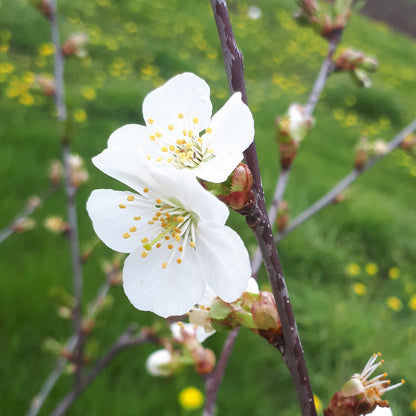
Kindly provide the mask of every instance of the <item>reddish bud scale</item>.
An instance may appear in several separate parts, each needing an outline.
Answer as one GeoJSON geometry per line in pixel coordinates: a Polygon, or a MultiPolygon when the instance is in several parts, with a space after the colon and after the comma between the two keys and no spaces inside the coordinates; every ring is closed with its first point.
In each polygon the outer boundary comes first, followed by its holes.
{"type": "Polygon", "coordinates": [[[279,143],[280,157],[280,161],[282,169],[286,169],[290,167],[296,157],[299,144],[296,140],[292,139],[289,143],[279,143]]]}
{"type": "Polygon", "coordinates": [[[359,149],[356,153],[354,164],[356,169],[362,169],[368,159],[368,156],[366,151],[362,149],[359,149]]]}

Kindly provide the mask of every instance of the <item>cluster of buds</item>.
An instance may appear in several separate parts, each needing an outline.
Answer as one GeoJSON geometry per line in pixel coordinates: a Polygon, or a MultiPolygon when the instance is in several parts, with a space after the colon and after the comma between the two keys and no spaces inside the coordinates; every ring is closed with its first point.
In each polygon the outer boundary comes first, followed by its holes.
{"type": "Polygon", "coordinates": [[[68,223],[64,221],[62,217],[54,215],[53,216],[49,216],[44,220],[43,224],[45,228],[53,234],[57,234],[55,235],[61,234],[68,235],[69,233],[70,227],[68,223]]]}
{"type": "Polygon", "coordinates": [[[280,201],[278,208],[276,222],[279,232],[283,232],[286,228],[289,222],[290,218],[289,204],[285,201],[280,201]]]}
{"type": "Polygon", "coordinates": [[[232,303],[227,303],[216,297],[214,293],[207,293],[204,299],[189,312],[189,320],[192,324],[202,327],[205,331],[216,330],[230,330],[238,326],[243,326],[260,335],[273,345],[277,345],[281,338],[281,325],[273,295],[269,292],[265,291],[260,291],[256,282],[253,278],[250,278],[248,286],[239,299],[232,303]]]}
{"type": "Polygon", "coordinates": [[[48,97],[54,97],[55,95],[56,90],[55,81],[53,77],[51,76],[39,74],[35,76],[35,79],[31,87],[35,90],[40,92],[44,95],[48,97]]]}
{"type": "Polygon", "coordinates": [[[296,156],[299,144],[307,135],[314,123],[313,118],[305,116],[305,111],[304,107],[298,104],[291,104],[286,114],[284,116],[276,118],[276,123],[277,135],[276,139],[279,144],[281,167],[285,169],[289,168],[296,156]]]}
{"type": "Polygon", "coordinates": [[[371,80],[369,74],[374,73],[377,69],[378,63],[375,58],[367,56],[363,52],[352,49],[347,49],[341,53],[341,54],[335,61],[335,68],[334,70],[338,72],[343,71],[349,72],[354,83],[361,87],[367,88],[371,86],[371,80]]]}
{"type": "MultiPolygon", "coordinates": [[[[83,159],[79,155],[75,154],[71,154],[68,161],[70,172],[70,178],[72,186],[78,188],[85,182],[89,179],[89,174],[85,168],[83,159]]],[[[63,178],[65,174],[63,166],[61,162],[57,160],[52,160],[49,167],[49,177],[52,182],[55,186],[59,184],[63,178]]]]}
{"type": "Polygon", "coordinates": [[[23,233],[27,231],[31,230],[36,227],[36,222],[33,218],[23,217],[25,218],[20,218],[14,221],[13,226],[12,224],[12,229],[14,233],[23,233]]]}
{"type": "Polygon", "coordinates": [[[255,201],[255,197],[252,188],[253,182],[252,173],[246,164],[240,163],[230,175],[225,182],[217,184],[201,180],[202,185],[230,208],[244,215],[251,209],[255,201]]]}
{"type": "Polygon", "coordinates": [[[388,146],[386,142],[382,140],[377,140],[373,142],[369,142],[366,137],[362,137],[358,144],[354,162],[356,169],[361,169],[369,159],[376,156],[380,156],[385,155],[388,151],[388,146]]]}
{"type": "Polygon", "coordinates": [[[74,55],[83,58],[87,56],[87,52],[85,48],[89,41],[88,37],[82,33],[74,33],[67,39],[63,45],[61,50],[64,57],[68,58],[74,56],[74,55]]]}
{"type": "Polygon", "coordinates": [[[401,148],[410,154],[416,157],[416,134],[410,134],[405,137],[400,146],[401,148]]]}
{"type": "Polygon", "coordinates": [[[51,19],[52,13],[52,7],[51,0],[29,0],[30,4],[39,10],[46,18],[51,19]]]}
{"type": "Polygon", "coordinates": [[[404,383],[404,380],[397,384],[393,385],[387,378],[387,372],[370,379],[373,372],[384,363],[384,361],[376,362],[381,354],[377,353],[371,357],[360,374],[354,374],[341,389],[332,397],[328,406],[324,411],[324,416],[358,416],[372,413],[377,408],[389,408],[388,401],[381,399],[381,396],[387,392],[400,386],[404,383]]]}
{"type": "Polygon", "coordinates": [[[146,368],[149,373],[154,376],[167,377],[177,373],[187,366],[192,365],[199,374],[204,375],[210,374],[214,370],[216,359],[213,351],[202,346],[202,342],[214,332],[212,330],[207,334],[203,328],[199,328],[192,324],[184,324],[181,322],[176,322],[170,326],[171,334],[171,338],[162,340],[164,348],[156,351],[149,356],[146,361],[146,368]],[[180,347],[175,349],[175,344],[180,347]]]}
{"type": "Polygon", "coordinates": [[[351,15],[351,7],[353,0],[335,0],[332,2],[328,2],[321,0],[299,0],[300,9],[295,16],[300,22],[309,24],[313,27],[325,38],[330,39],[334,36],[339,36],[351,15]]]}

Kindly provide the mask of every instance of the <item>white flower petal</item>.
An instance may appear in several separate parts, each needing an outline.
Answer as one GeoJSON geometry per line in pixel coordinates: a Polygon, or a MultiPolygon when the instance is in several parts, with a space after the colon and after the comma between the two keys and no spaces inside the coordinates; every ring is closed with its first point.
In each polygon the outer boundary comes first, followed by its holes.
{"type": "Polygon", "coordinates": [[[250,277],[246,288],[244,291],[245,292],[251,293],[254,294],[258,294],[260,293],[258,284],[256,280],[252,277],[250,277]]]}
{"type": "Polygon", "coordinates": [[[254,138],[254,122],[252,114],[247,106],[241,99],[241,93],[235,93],[213,117],[210,126],[212,129],[212,133],[208,133],[201,138],[206,141],[209,134],[209,142],[216,154],[221,147],[239,149],[241,153],[251,144],[254,138]]]}
{"type": "Polygon", "coordinates": [[[206,163],[202,164],[197,168],[194,169],[194,174],[198,177],[204,180],[215,183],[220,183],[226,181],[229,176],[240,162],[243,158],[243,153],[238,149],[230,147],[224,148],[223,146],[215,155],[213,159],[206,163]]]}
{"type": "Polygon", "coordinates": [[[171,352],[166,349],[161,349],[156,351],[149,355],[146,361],[146,368],[149,373],[154,376],[158,376],[165,377],[169,376],[171,374],[171,370],[169,369],[169,365],[173,359],[171,352]]]}
{"type": "Polygon", "coordinates": [[[181,265],[174,260],[164,269],[161,264],[166,261],[167,250],[163,247],[151,250],[146,258],[142,257],[139,249],[128,256],[125,262],[123,272],[123,284],[124,290],[131,303],[139,310],[152,311],[160,316],[165,317],[187,313],[202,295],[205,287],[205,281],[201,275],[201,265],[195,260],[195,256],[189,249],[181,265]]]}
{"type": "Polygon", "coordinates": [[[139,150],[144,142],[149,140],[149,131],[147,127],[136,124],[129,124],[119,128],[112,133],[109,138],[107,144],[108,148],[118,149],[139,150]]]}
{"type": "Polygon", "coordinates": [[[368,416],[393,416],[392,412],[390,407],[382,407],[378,406],[372,411],[374,412],[369,413],[368,416]]]}
{"type": "Polygon", "coordinates": [[[173,170],[165,166],[150,162],[140,153],[131,151],[112,149],[107,149],[93,159],[93,163],[102,171],[112,177],[119,180],[142,194],[145,187],[149,189],[149,195],[155,198],[174,199],[180,201],[187,210],[197,213],[201,220],[212,220],[224,224],[229,214],[229,212],[225,205],[200,185],[193,176],[181,170],[173,170]]]}
{"type": "Polygon", "coordinates": [[[248,253],[243,242],[237,233],[227,226],[219,226],[213,223],[201,223],[198,228],[197,250],[201,264],[200,269],[205,271],[207,284],[220,298],[226,302],[233,302],[242,294],[248,283],[251,272],[248,253]]]}
{"type": "Polygon", "coordinates": [[[209,337],[215,333],[215,331],[206,332],[204,328],[196,326],[191,323],[182,323],[176,322],[169,326],[172,333],[173,338],[178,342],[183,342],[184,340],[182,333],[183,329],[188,334],[195,337],[199,343],[203,342],[209,337]]]}
{"type": "MultiPolygon", "coordinates": [[[[140,197],[130,192],[126,192],[103,189],[99,189],[92,192],[87,202],[87,210],[92,220],[94,229],[99,238],[109,247],[114,250],[125,253],[130,253],[141,246],[140,239],[148,233],[150,226],[145,222],[143,218],[138,219],[138,209],[129,203],[128,196],[140,197]]],[[[140,211],[144,217],[146,213],[143,208],[140,211]]]]}
{"type": "Polygon", "coordinates": [[[187,120],[191,120],[196,117],[199,121],[200,131],[207,127],[212,113],[212,105],[210,101],[210,90],[208,84],[202,79],[191,73],[184,73],[174,77],[160,87],[148,94],[145,98],[143,104],[143,116],[147,125],[150,118],[155,124],[166,130],[170,124],[180,131],[183,129],[183,121],[177,117],[181,112],[187,120]]]}

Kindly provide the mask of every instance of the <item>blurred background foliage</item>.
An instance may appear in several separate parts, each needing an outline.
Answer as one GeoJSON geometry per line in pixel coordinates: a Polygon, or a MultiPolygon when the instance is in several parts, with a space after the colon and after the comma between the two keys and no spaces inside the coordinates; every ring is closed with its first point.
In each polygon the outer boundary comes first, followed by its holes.
{"type": "MultiPolygon", "coordinates": [[[[323,210],[278,245],[300,331],[315,394],[325,403],[352,373],[359,371],[373,352],[381,351],[386,362],[384,368],[394,383],[405,377],[406,385],[387,395],[395,416],[416,415],[416,329],[415,196],[416,160],[398,149],[352,185],[344,202],[323,210]]],[[[72,150],[85,158],[91,178],[77,193],[81,240],[84,249],[94,236],[84,205],[92,188],[122,189],[122,185],[96,170],[88,160],[105,148],[107,138],[114,129],[128,123],[142,123],[141,104],[146,94],[177,73],[192,71],[209,82],[215,111],[225,102],[229,95],[216,28],[209,1],[149,0],[59,0],[59,21],[62,40],[77,31],[89,36],[88,57],[68,59],[65,66],[66,96],[73,136],[72,150]]],[[[359,15],[352,17],[339,48],[353,47],[378,58],[380,65],[369,90],[357,88],[346,73],[331,76],[315,112],[317,122],[296,158],[286,196],[293,217],[312,203],[352,169],[356,144],[361,136],[389,140],[415,117],[416,65],[416,44],[412,38],[393,32],[385,23],[374,23],[359,15]]],[[[54,365],[56,359],[42,349],[45,338],[52,337],[64,342],[72,333],[71,323],[58,317],[51,289],[61,287],[72,292],[71,268],[68,241],[47,231],[42,224],[49,215],[66,215],[64,193],[60,189],[33,216],[39,226],[25,234],[12,236],[0,245],[0,407],[2,415],[23,415],[54,365]]],[[[36,74],[53,74],[53,54],[49,25],[40,13],[23,0],[0,0],[0,146],[0,228],[6,227],[32,194],[39,194],[48,187],[47,167],[51,159],[60,157],[60,140],[53,102],[31,88],[36,74]]],[[[328,46],[312,29],[299,26],[291,17],[296,9],[293,0],[230,1],[229,8],[238,45],[244,55],[249,105],[254,113],[257,145],[266,196],[270,202],[279,170],[274,121],[293,102],[305,103],[328,46]],[[263,14],[257,20],[250,18],[249,7],[257,4],[263,14]]],[[[172,379],[154,379],[143,370],[146,356],[157,347],[149,345],[121,354],[75,404],[68,414],[170,415],[184,413],[177,401],[178,392],[190,384],[203,388],[203,383],[191,369],[172,379]]],[[[290,378],[277,352],[251,332],[241,331],[218,398],[218,415],[298,415],[298,409],[290,378]]],[[[119,287],[112,291],[113,307],[101,314],[92,338],[95,351],[103,352],[131,321],[146,325],[158,319],[154,315],[134,310],[119,287]]],[[[114,256],[110,250],[99,244],[84,268],[85,303],[92,298],[104,279],[102,263],[114,256]]],[[[47,415],[72,385],[72,377],[62,377],[40,413],[47,415]]],[[[241,233],[251,251],[256,245],[242,218],[232,212],[229,223],[241,233]]],[[[206,342],[219,354],[225,335],[220,333],[206,342]]],[[[264,270],[260,275],[261,286],[268,287],[264,270]]]]}

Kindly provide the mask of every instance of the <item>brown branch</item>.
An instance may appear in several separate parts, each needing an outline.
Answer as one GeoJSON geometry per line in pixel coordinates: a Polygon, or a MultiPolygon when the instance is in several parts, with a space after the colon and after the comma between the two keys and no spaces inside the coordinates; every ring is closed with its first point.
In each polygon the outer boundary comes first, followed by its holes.
{"type": "Polygon", "coordinates": [[[48,189],[39,197],[33,197],[37,200],[32,200],[31,197],[22,210],[12,221],[9,225],[0,230],[0,244],[4,241],[14,233],[18,232],[20,225],[31,215],[39,208],[40,208],[47,199],[58,190],[58,186],[53,185],[48,189]]]}
{"type": "MultiPolygon", "coordinates": [[[[284,341],[279,347],[283,359],[290,372],[297,394],[302,416],[315,416],[316,414],[311,386],[295,320],[290,302],[289,296],[273,237],[270,223],[268,217],[261,180],[255,142],[244,152],[245,160],[253,175],[253,188],[256,198],[256,204],[246,216],[247,223],[253,231],[255,235],[260,248],[275,298],[282,326],[284,341]]],[[[225,66],[231,92],[239,91],[242,93],[243,101],[247,103],[243,70],[243,61],[241,52],[238,48],[234,37],[226,3],[224,0],[211,0],[212,7],[223,52],[225,66]]]]}
{"type": "Polygon", "coordinates": [[[50,23],[52,41],[55,47],[54,73],[55,79],[55,104],[57,109],[58,119],[63,130],[62,135],[62,158],[65,174],[65,190],[67,202],[67,208],[68,222],[70,227],[69,232],[69,237],[73,274],[74,296],[76,303],[73,312],[74,328],[78,338],[78,342],[75,348],[76,379],[76,383],[81,384],[83,361],[83,349],[85,341],[85,334],[82,327],[82,287],[83,283],[82,268],[82,262],[80,254],[76,199],[76,189],[71,181],[71,171],[70,162],[71,150],[68,135],[66,130],[67,114],[64,91],[64,59],[61,47],[58,23],[58,17],[56,0],[50,0],[51,7],[49,19],[50,23]]]}
{"type": "Polygon", "coordinates": [[[135,330],[135,324],[125,331],[107,352],[102,357],[95,365],[88,374],[83,377],[80,384],[76,384],[73,389],[69,392],[53,411],[51,416],[61,416],[65,414],[74,402],[86,389],[117,355],[117,354],[126,349],[131,348],[150,342],[156,342],[157,338],[152,333],[145,329],[140,332],[137,336],[132,335],[135,330]]]}
{"type": "Polygon", "coordinates": [[[334,186],[329,192],[300,214],[292,221],[284,232],[278,235],[275,239],[276,243],[280,241],[304,222],[319,211],[333,202],[335,197],[338,195],[349,186],[365,172],[367,171],[377,163],[384,157],[398,147],[402,142],[406,136],[416,130],[416,118],[406,127],[400,132],[388,143],[386,152],[382,155],[372,158],[360,169],[355,169],[334,186]]]}
{"type": "MultiPolygon", "coordinates": [[[[314,111],[318,101],[329,77],[334,69],[333,57],[342,36],[342,31],[339,31],[330,39],[327,54],[322,64],[318,75],[314,84],[310,95],[304,108],[304,114],[305,118],[310,118],[314,111]]],[[[272,203],[269,209],[269,220],[271,224],[275,223],[277,217],[279,204],[282,200],[288,183],[291,170],[291,165],[281,170],[276,186],[272,203]]],[[[256,276],[261,266],[262,258],[259,247],[254,254],[252,263],[253,269],[253,276],[256,276]]]]}

